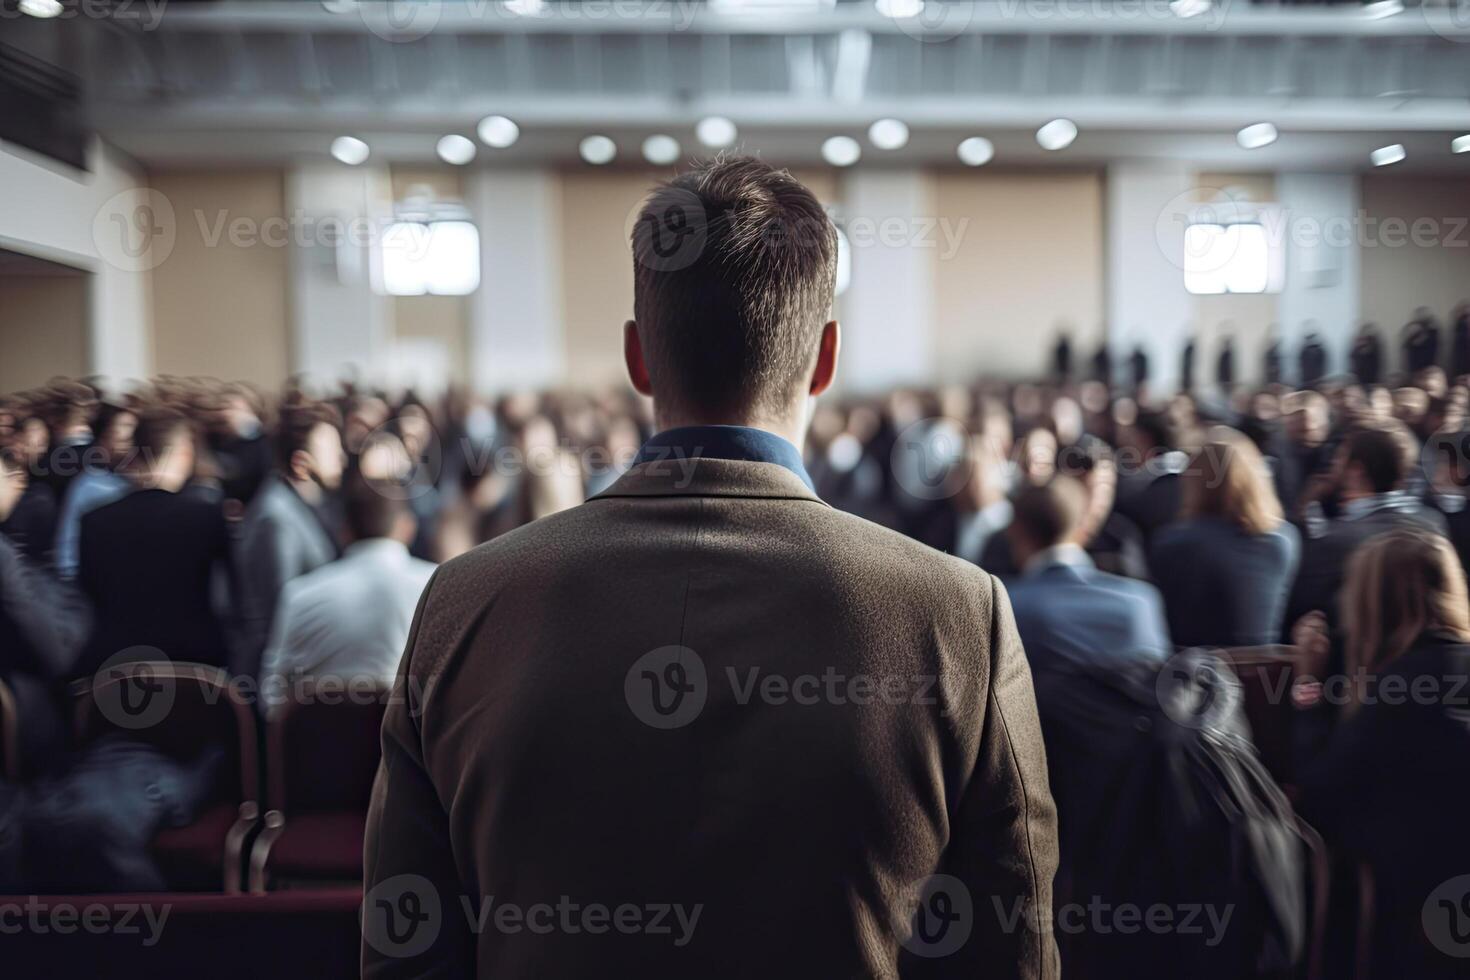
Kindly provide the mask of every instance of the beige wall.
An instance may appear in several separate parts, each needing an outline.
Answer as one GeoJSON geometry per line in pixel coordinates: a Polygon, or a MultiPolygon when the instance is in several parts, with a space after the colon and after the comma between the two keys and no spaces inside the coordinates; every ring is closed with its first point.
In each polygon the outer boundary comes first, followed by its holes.
{"type": "Polygon", "coordinates": [[[1362,317],[1387,330],[1394,354],[1389,361],[1397,364],[1397,332],[1418,306],[1427,306],[1441,319],[1447,318],[1453,306],[1470,295],[1470,182],[1462,178],[1417,177],[1410,179],[1367,174],[1361,181],[1362,208],[1365,221],[1359,233],[1364,246],[1361,251],[1362,317]],[[1422,222],[1417,235],[1413,234],[1415,222],[1422,222]]]}
{"type": "Polygon", "coordinates": [[[278,387],[290,371],[288,297],[288,247],[294,231],[286,224],[283,176],[279,170],[261,171],[153,174],[149,184],[171,201],[178,233],[172,253],[152,271],[154,370],[159,373],[216,376],[278,387]]]}
{"type": "Polygon", "coordinates": [[[1005,376],[1035,375],[1046,368],[1060,324],[1070,328],[1075,362],[1084,363],[1099,342],[1104,314],[1103,208],[1100,173],[1021,174],[945,171],[935,174],[935,211],[954,224],[968,218],[955,255],[936,261],[935,303],[937,362],[941,381],[970,380],[980,373],[1005,376]]]}
{"type": "Polygon", "coordinates": [[[88,308],[89,274],[78,273],[73,275],[0,276],[0,352],[0,392],[9,392],[40,385],[55,375],[80,376],[90,373],[88,353],[88,308]]]}

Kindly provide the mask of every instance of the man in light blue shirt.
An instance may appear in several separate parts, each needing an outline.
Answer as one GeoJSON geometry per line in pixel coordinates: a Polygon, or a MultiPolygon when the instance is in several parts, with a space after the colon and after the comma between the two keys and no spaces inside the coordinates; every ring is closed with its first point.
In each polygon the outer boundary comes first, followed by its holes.
{"type": "Polygon", "coordinates": [[[1007,584],[1017,624],[1033,672],[1070,665],[1122,667],[1141,661],[1162,663],[1172,652],[1162,599],[1153,585],[1096,570],[1080,539],[1087,510],[1087,492],[1077,480],[1060,476],[1043,487],[1025,487],[1014,499],[1015,517],[1007,532],[1018,567],[1023,571],[1019,578],[1007,584]]]}
{"type": "Polygon", "coordinates": [[[130,410],[114,406],[104,406],[95,421],[96,440],[81,455],[83,470],[71,480],[61,503],[56,532],[53,561],[60,579],[71,580],[75,578],[79,564],[81,519],[89,512],[123,497],[135,487],[130,480],[117,471],[134,450],[133,436],[138,417],[130,410]]]}

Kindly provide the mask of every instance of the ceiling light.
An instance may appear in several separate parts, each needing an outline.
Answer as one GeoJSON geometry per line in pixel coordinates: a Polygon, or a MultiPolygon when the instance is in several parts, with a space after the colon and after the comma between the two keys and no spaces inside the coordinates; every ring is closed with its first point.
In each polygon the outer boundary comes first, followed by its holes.
{"type": "Polygon", "coordinates": [[[1043,125],[1036,134],[1037,143],[1044,149],[1054,151],[1064,149],[1073,143],[1078,134],[1077,126],[1070,120],[1062,118],[1053,120],[1043,125]]]}
{"type": "Polygon", "coordinates": [[[1240,147],[1247,149],[1255,149],[1267,146],[1275,142],[1279,135],[1277,128],[1272,123],[1266,122],[1247,125],[1237,133],[1237,141],[1240,147]]]}
{"type": "Polygon", "coordinates": [[[1376,20],[1394,16],[1400,13],[1405,9],[1401,0],[1376,0],[1365,4],[1361,9],[1363,18],[1371,20],[1376,20]]]}
{"type": "Polygon", "coordinates": [[[63,6],[60,0],[20,0],[18,7],[19,11],[34,17],[45,19],[57,17],[63,12],[63,6]]]}
{"type": "Polygon", "coordinates": [[[868,132],[869,140],[878,148],[884,150],[895,150],[900,149],[908,143],[910,134],[908,126],[900,120],[891,118],[876,120],[870,127],[868,132]]]}
{"type": "Polygon", "coordinates": [[[545,0],[506,0],[505,9],[512,13],[523,16],[534,16],[543,13],[547,5],[545,0]]]}
{"type": "Polygon", "coordinates": [[[642,144],[642,152],[644,157],[649,163],[657,165],[666,165],[674,163],[679,157],[681,152],[680,144],[674,137],[664,134],[656,134],[648,137],[642,144]]]}
{"type": "Polygon", "coordinates": [[[1453,139],[1451,143],[1451,151],[1456,154],[1470,152],[1470,134],[1466,134],[1453,139]]]}
{"type": "Polygon", "coordinates": [[[876,0],[875,7],[880,14],[894,19],[903,19],[917,16],[924,10],[924,0],[876,0]]]}
{"type": "Polygon", "coordinates": [[[861,155],[861,149],[856,139],[848,136],[834,136],[829,138],[822,144],[821,153],[825,161],[829,164],[836,167],[844,167],[849,166],[857,162],[861,155]]]}
{"type": "Polygon", "coordinates": [[[1385,166],[1400,162],[1406,158],[1406,150],[1402,144],[1392,144],[1374,150],[1370,155],[1370,160],[1374,166],[1385,166]]]}
{"type": "Polygon", "coordinates": [[[980,166],[990,161],[994,155],[994,145],[989,139],[979,136],[973,136],[964,140],[959,144],[957,152],[960,160],[968,166],[980,166]]]}
{"type": "Polygon", "coordinates": [[[603,135],[592,135],[583,139],[579,146],[579,154],[585,162],[595,165],[603,165],[611,162],[616,155],[617,150],[616,145],[612,139],[603,135]]]}
{"type": "Polygon", "coordinates": [[[1176,16],[1182,19],[1193,18],[1209,11],[1213,6],[1212,0],[1171,0],[1169,7],[1176,16]]]}
{"type": "Polygon", "coordinates": [[[520,133],[518,125],[509,118],[499,115],[486,116],[478,125],[477,134],[482,142],[493,148],[508,148],[518,140],[520,133]]]}
{"type": "Polygon", "coordinates": [[[464,136],[457,134],[449,134],[439,140],[436,148],[439,158],[445,162],[454,165],[464,165],[473,160],[477,152],[474,142],[464,136]]]}
{"type": "Polygon", "coordinates": [[[737,140],[738,131],[734,122],[727,118],[718,116],[711,116],[700,120],[696,127],[696,136],[699,142],[709,148],[721,148],[730,146],[737,140]]]}
{"type": "Polygon", "coordinates": [[[369,157],[370,149],[367,143],[358,138],[350,136],[342,136],[333,140],[330,147],[330,152],[333,158],[346,165],[355,166],[365,162],[369,157]]]}

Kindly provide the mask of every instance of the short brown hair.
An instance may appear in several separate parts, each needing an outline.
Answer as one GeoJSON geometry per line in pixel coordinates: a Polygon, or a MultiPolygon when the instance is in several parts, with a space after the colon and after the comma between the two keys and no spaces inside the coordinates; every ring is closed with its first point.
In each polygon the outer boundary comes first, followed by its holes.
{"type": "Polygon", "coordinates": [[[1068,476],[1059,476],[1042,486],[1028,485],[1017,494],[1013,502],[1014,514],[1013,523],[1037,548],[1047,548],[1065,542],[1074,537],[1082,526],[1087,515],[1088,501],[1087,490],[1079,480],[1068,476]]]}
{"type": "Polygon", "coordinates": [[[1386,421],[1359,429],[1346,436],[1345,447],[1347,461],[1361,466],[1375,493],[1384,493],[1398,488],[1414,466],[1417,445],[1411,433],[1400,421],[1386,421]]]}
{"type": "Polygon", "coordinates": [[[651,192],[631,232],[635,287],[634,315],[650,378],[658,398],[666,403],[720,414],[783,407],[814,361],[822,327],[829,314],[835,286],[837,243],[835,228],[815,196],[788,173],[752,157],[730,157],[698,165],[651,192]]]}
{"type": "Polygon", "coordinates": [[[176,409],[165,406],[156,406],[143,411],[139,415],[133,439],[136,452],[145,466],[152,467],[169,454],[176,445],[185,440],[193,440],[194,428],[190,418],[176,409]]]}

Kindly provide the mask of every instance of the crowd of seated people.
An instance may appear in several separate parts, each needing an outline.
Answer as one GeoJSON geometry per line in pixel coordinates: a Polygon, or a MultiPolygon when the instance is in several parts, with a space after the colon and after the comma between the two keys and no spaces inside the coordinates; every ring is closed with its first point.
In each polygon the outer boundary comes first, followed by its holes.
{"type": "MultiPolygon", "coordinates": [[[[0,864],[0,891],[161,887],[145,849],[149,829],[186,820],[208,777],[208,753],[190,770],[123,739],[85,749],[68,743],[66,685],[122,658],[203,662],[255,680],[266,715],[296,679],[330,674],[392,683],[418,598],[438,562],[604,491],[630,466],[651,427],[646,405],[630,392],[513,394],[486,401],[455,390],[433,401],[349,385],[317,398],[291,383],[277,396],[243,384],[165,377],[123,394],[65,378],[0,401],[0,677],[17,697],[25,785],[0,784],[0,826],[22,827],[26,860],[0,864]],[[62,801],[105,801],[59,817],[62,801]]],[[[808,470],[823,500],[983,566],[1005,581],[1033,673],[1061,663],[1107,669],[1165,662],[1178,648],[1298,644],[1298,681],[1394,673],[1442,678],[1470,666],[1463,562],[1470,554],[1461,436],[1470,389],[1430,363],[1393,388],[1342,377],[1300,391],[1278,384],[1158,398],[1091,379],[895,390],[883,398],[826,399],[814,413],[805,450],[808,470]]],[[[1425,856],[1457,832],[1447,814],[1464,802],[1470,733],[1427,706],[1404,718],[1385,705],[1301,698],[1313,745],[1303,749],[1302,808],[1376,865],[1401,862],[1385,883],[1406,897],[1431,884],[1425,856]]]]}

